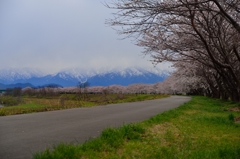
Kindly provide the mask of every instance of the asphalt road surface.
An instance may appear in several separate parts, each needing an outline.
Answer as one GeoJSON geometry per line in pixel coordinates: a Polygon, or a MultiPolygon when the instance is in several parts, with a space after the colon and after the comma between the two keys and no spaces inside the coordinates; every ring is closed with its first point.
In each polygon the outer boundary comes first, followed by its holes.
{"type": "Polygon", "coordinates": [[[124,124],[143,121],[164,111],[177,107],[190,100],[190,97],[176,96],[172,96],[168,98],[147,101],[121,104],[115,104],[86,108],[78,108],[56,111],[28,114],[0,117],[0,159],[25,159],[32,158],[32,154],[46,149],[48,147],[61,142],[65,142],[82,143],[90,138],[93,138],[99,135],[104,128],[111,127],[118,127],[124,124]]]}

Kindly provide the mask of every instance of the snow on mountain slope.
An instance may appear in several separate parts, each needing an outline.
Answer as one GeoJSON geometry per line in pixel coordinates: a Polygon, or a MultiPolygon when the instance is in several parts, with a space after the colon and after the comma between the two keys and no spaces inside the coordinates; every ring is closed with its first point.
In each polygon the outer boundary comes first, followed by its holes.
{"type": "Polygon", "coordinates": [[[72,78],[81,79],[82,79],[94,76],[95,75],[99,74],[99,71],[92,69],[85,69],[79,68],[75,68],[73,69],[67,69],[62,71],[58,73],[56,73],[60,75],[64,78],[67,78],[67,76],[72,78]]]}
{"type": "Polygon", "coordinates": [[[26,68],[24,69],[12,69],[8,68],[10,69],[0,69],[0,82],[3,83],[9,84],[13,83],[17,80],[20,80],[29,79],[33,77],[40,77],[44,76],[43,72],[42,72],[39,70],[26,68]]]}
{"type": "Polygon", "coordinates": [[[148,70],[141,68],[127,68],[125,69],[115,69],[114,71],[97,75],[92,77],[88,79],[88,82],[93,86],[105,86],[114,85],[114,84],[126,86],[132,84],[139,83],[152,84],[157,82],[161,82],[169,75],[159,72],[159,70],[156,72],[151,71],[153,70],[148,70]]]}
{"type": "Polygon", "coordinates": [[[144,69],[146,68],[133,67],[135,68],[130,68],[115,70],[115,73],[117,73],[124,77],[129,76],[144,76],[152,74],[159,76],[164,76],[169,75],[169,72],[167,70],[163,70],[158,68],[152,68],[144,69]]]}
{"type": "Polygon", "coordinates": [[[137,83],[145,83],[150,84],[163,81],[169,75],[166,70],[156,69],[154,68],[148,69],[133,67],[135,68],[129,68],[97,69],[79,69],[79,68],[64,70],[55,74],[49,75],[45,75],[39,71],[29,69],[19,70],[10,69],[6,70],[0,70],[0,83],[6,84],[23,83],[30,83],[36,86],[44,85],[49,84],[57,84],[66,87],[72,86],[76,86],[79,82],[83,82],[88,81],[91,86],[106,86],[114,84],[127,85],[137,83]]]}

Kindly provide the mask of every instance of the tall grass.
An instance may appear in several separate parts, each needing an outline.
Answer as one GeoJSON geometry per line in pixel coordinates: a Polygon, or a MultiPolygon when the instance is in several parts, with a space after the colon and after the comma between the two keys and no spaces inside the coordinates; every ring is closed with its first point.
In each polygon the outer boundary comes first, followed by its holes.
{"type": "Polygon", "coordinates": [[[7,97],[3,97],[4,101],[8,101],[8,103],[12,103],[13,106],[1,107],[0,110],[0,116],[12,115],[17,114],[23,114],[37,112],[49,111],[73,108],[86,107],[116,103],[132,102],[139,101],[148,100],[161,98],[168,97],[168,95],[161,95],[157,94],[153,95],[149,94],[137,94],[139,95],[131,94],[109,94],[105,95],[99,94],[90,94],[83,100],[84,99],[79,99],[76,94],[64,94],[62,95],[58,95],[51,97],[32,97],[24,96],[26,97],[21,97],[21,104],[14,104],[15,100],[15,98],[9,96],[7,97]]]}
{"type": "Polygon", "coordinates": [[[105,158],[122,158],[126,159],[135,158],[144,158],[183,159],[231,159],[236,159],[240,158],[240,125],[234,122],[235,117],[240,116],[240,112],[232,112],[228,111],[228,108],[237,106],[237,104],[226,102],[220,100],[203,97],[193,97],[192,101],[184,104],[178,108],[162,113],[141,123],[125,125],[119,128],[109,128],[103,131],[100,137],[93,140],[90,140],[83,144],[66,144],[62,143],[54,147],[43,152],[36,153],[33,157],[37,159],[62,158],[88,158],[105,158]]]}
{"type": "Polygon", "coordinates": [[[105,129],[99,137],[93,140],[88,141],[82,145],[66,144],[62,143],[58,145],[53,147],[53,150],[47,149],[46,151],[38,153],[34,155],[34,158],[39,159],[49,159],[64,158],[75,159],[87,156],[90,158],[101,158],[106,155],[110,153],[116,153],[116,150],[120,147],[126,142],[131,141],[136,141],[142,139],[141,135],[144,134],[145,130],[140,124],[127,124],[129,125],[124,125],[120,128],[117,129],[113,128],[109,128],[105,129]]]}

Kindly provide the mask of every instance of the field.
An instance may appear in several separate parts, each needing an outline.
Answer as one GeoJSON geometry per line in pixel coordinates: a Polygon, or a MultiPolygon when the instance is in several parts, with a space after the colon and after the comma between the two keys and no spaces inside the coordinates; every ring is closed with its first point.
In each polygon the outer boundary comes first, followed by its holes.
{"type": "Polygon", "coordinates": [[[0,101],[10,104],[11,106],[0,107],[0,116],[12,115],[17,114],[24,114],[28,113],[48,111],[66,109],[82,107],[86,107],[102,105],[117,103],[131,102],[156,99],[167,97],[169,96],[167,95],[151,94],[59,94],[61,95],[45,96],[19,96],[21,97],[4,96],[0,97],[0,101]]]}
{"type": "Polygon", "coordinates": [[[239,109],[240,103],[236,103],[203,97],[195,97],[190,101],[175,109],[165,112],[140,123],[124,125],[119,128],[111,128],[105,129],[99,137],[93,140],[90,140],[82,144],[75,145],[70,143],[63,143],[52,147],[42,152],[37,153],[32,156],[36,159],[47,159],[62,158],[77,159],[81,158],[88,159],[101,158],[105,159],[124,158],[122,159],[139,158],[186,159],[236,159],[240,158],[240,125],[237,121],[240,114],[239,109]]]}

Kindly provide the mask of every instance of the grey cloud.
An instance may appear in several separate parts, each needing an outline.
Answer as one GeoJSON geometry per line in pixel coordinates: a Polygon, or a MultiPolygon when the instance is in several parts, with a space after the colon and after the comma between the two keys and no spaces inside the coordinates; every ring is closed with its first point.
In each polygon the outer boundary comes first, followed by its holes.
{"type": "Polygon", "coordinates": [[[112,67],[124,65],[129,66],[137,65],[151,66],[151,64],[148,57],[143,60],[141,53],[141,48],[134,45],[128,40],[118,40],[119,38],[115,31],[105,25],[105,19],[111,17],[110,10],[104,7],[100,1],[92,0],[42,0],[38,1],[26,0],[2,0],[0,9],[5,8],[0,11],[0,21],[2,25],[0,25],[0,68],[9,67],[29,67],[38,68],[50,71],[55,71],[72,67],[81,67],[85,66],[94,67],[112,67]]]}

